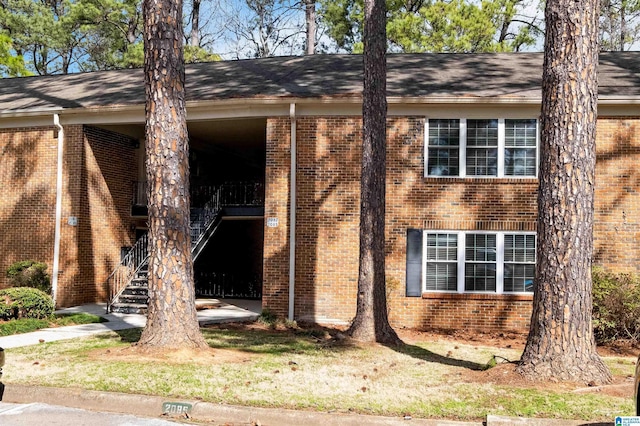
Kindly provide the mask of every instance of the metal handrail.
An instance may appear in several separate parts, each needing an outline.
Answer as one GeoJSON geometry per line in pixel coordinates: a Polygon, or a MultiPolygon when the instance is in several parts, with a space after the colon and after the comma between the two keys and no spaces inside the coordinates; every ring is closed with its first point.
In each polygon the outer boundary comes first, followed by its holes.
{"type": "MultiPolygon", "coordinates": [[[[208,228],[212,226],[221,212],[223,207],[240,206],[259,206],[264,204],[264,184],[257,182],[231,182],[215,187],[209,200],[200,208],[192,209],[190,221],[191,250],[193,255],[196,248],[207,235],[208,228]]],[[[147,262],[149,257],[148,246],[148,234],[144,234],[134,245],[107,279],[108,298],[107,313],[110,308],[147,262]]],[[[146,187],[146,183],[137,182],[137,191],[146,187]]]]}
{"type": "Polygon", "coordinates": [[[107,313],[110,313],[110,307],[126,287],[140,271],[147,262],[149,257],[148,244],[148,234],[145,234],[140,237],[114,270],[107,279],[108,296],[107,313]]]}

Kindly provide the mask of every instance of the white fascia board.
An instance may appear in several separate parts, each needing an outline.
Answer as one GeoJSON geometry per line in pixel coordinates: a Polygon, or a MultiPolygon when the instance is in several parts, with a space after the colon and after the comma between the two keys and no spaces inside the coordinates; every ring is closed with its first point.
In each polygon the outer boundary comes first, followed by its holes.
{"type": "MultiPolygon", "coordinates": [[[[273,117],[279,116],[288,117],[290,103],[296,102],[297,116],[360,116],[362,112],[362,97],[356,95],[334,98],[255,98],[202,101],[192,101],[187,103],[187,121],[197,121],[232,118],[273,117]]],[[[541,100],[536,98],[508,97],[485,98],[481,97],[434,97],[426,98],[388,97],[388,116],[437,116],[441,118],[454,117],[486,117],[488,113],[505,118],[537,117],[540,113],[541,100]]],[[[51,127],[51,115],[55,113],[60,115],[60,121],[62,125],[83,124],[142,124],[145,120],[144,104],[136,105],[82,108],[47,108],[0,111],[0,129],[23,127],[51,127]]],[[[600,96],[599,101],[599,116],[640,116],[640,97],[600,96]]]]}

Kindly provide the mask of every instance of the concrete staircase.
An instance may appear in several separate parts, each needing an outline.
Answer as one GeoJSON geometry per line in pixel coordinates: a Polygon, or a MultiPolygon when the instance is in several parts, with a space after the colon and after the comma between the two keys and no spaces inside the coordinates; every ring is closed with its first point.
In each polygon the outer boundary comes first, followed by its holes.
{"type": "Polygon", "coordinates": [[[136,275],[117,298],[115,302],[111,305],[110,311],[115,312],[129,314],[146,314],[148,307],[148,271],[147,269],[148,263],[145,263],[145,266],[136,275]]]}

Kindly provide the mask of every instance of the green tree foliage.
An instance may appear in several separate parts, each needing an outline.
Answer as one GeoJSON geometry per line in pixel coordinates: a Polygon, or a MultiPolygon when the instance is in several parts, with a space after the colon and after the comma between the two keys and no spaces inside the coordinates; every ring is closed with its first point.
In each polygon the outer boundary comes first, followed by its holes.
{"type": "Polygon", "coordinates": [[[219,61],[223,59],[218,54],[209,52],[207,49],[197,46],[185,45],[183,54],[185,63],[195,63],[208,62],[219,61]]]}
{"type": "Polygon", "coordinates": [[[0,10],[0,26],[9,34],[13,41],[13,47],[17,55],[22,55],[27,62],[28,66],[38,74],[67,73],[76,59],[82,39],[79,35],[82,25],[79,19],[83,12],[80,3],[75,3],[65,0],[55,0],[47,2],[28,0],[4,0],[3,6],[0,10]]]}
{"type": "Polygon", "coordinates": [[[16,55],[13,54],[13,50],[11,38],[6,34],[0,33],[0,77],[9,76],[7,77],[24,76],[30,74],[25,67],[22,56],[16,55]]]}
{"type": "MultiPolygon", "coordinates": [[[[525,0],[484,0],[480,1],[460,0],[387,0],[388,15],[387,24],[388,41],[390,50],[404,52],[479,52],[518,51],[524,47],[534,45],[541,31],[538,27],[537,18],[524,16],[525,0]]],[[[362,0],[320,0],[320,13],[329,35],[341,49],[356,52],[362,52],[362,0]]]]}
{"type": "Polygon", "coordinates": [[[97,70],[141,67],[143,63],[142,26],[142,14],[141,5],[138,0],[79,0],[82,5],[82,13],[78,18],[83,24],[80,30],[82,37],[81,47],[83,55],[82,60],[79,64],[82,70],[97,70]]]}
{"type": "MultiPolygon", "coordinates": [[[[21,63],[34,73],[41,75],[56,74],[65,74],[71,72],[141,67],[143,63],[142,20],[141,4],[139,0],[2,0],[0,4],[0,27],[8,38],[0,37],[0,55],[2,75],[25,75],[19,67],[21,63]]],[[[195,47],[187,51],[186,62],[202,62],[220,59],[219,57],[200,47],[195,47]]]]}

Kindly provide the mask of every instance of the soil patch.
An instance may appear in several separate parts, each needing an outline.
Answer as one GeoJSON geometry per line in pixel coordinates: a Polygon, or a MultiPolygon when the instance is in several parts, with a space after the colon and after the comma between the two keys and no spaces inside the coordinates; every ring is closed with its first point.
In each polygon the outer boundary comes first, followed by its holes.
{"type": "Polygon", "coordinates": [[[144,348],[137,346],[131,346],[122,348],[100,349],[89,352],[89,358],[94,359],[116,361],[145,363],[148,362],[159,362],[171,364],[193,364],[204,365],[234,363],[241,363],[249,361],[254,355],[239,351],[224,349],[184,349],[170,350],[158,348],[144,348]]]}

